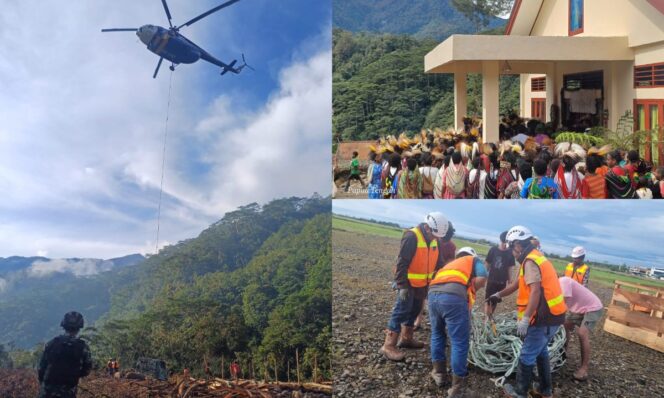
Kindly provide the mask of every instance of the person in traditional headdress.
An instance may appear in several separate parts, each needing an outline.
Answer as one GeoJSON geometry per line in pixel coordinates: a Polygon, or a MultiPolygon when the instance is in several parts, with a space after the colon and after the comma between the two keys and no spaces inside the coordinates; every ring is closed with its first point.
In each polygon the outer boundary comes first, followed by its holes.
{"type": "Polygon", "coordinates": [[[422,199],[434,199],[434,186],[437,176],[438,169],[435,167],[433,167],[433,158],[430,152],[423,153],[421,158],[422,162],[422,167],[418,168],[422,177],[422,199]]]}
{"type": "Polygon", "coordinates": [[[382,199],[382,188],[381,184],[382,170],[382,154],[372,151],[369,156],[370,162],[367,174],[368,196],[369,199],[382,199]]]}
{"type": "Polygon", "coordinates": [[[417,162],[413,157],[407,158],[407,167],[399,172],[398,181],[397,199],[420,199],[422,190],[422,177],[417,166],[417,162]]]}
{"type": "Polygon", "coordinates": [[[575,167],[578,159],[576,152],[570,151],[563,155],[562,161],[560,163],[557,168],[554,180],[559,190],[560,198],[565,199],[581,199],[581,182],[583,178],[578,172],[575,167]]]}
{"type": "Polygon", "coordinates": [[[399,172],[401,169],[401,158],[399,154],[394,153],[389,156],[389,163],[388,167],[383,168],[382,173],[381,179],[382,193],[384,199],[391,199],[396,198],[398,184],[398,180],[399,172]]]}
{"type": "Polygon", "coordinates": [[[460,151],[455,151],[451,157],[451,162],[444,172],[442,180],[443,192],[442,199],[461,199],[465,198],[465,194],[467,177],[467,169],[462,163],[462,157],[460,151]]]}

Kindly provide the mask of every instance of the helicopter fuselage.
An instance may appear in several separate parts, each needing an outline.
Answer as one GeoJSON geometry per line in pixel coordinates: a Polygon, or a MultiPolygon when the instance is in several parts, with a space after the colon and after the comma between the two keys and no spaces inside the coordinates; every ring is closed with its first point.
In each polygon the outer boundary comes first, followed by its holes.
{"type": "Polygon", "coordinates": [[[204,51],[178,33],[163,27],[151,25],[144,25],[136,31],[136,34],[151,52],[175,64],[190,64],[194,63],[200,59],[204,51]]]}

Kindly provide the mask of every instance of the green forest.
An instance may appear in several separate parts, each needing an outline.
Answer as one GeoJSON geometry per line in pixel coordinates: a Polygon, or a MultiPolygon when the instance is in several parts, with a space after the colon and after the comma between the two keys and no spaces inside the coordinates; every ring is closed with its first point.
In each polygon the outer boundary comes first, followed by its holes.
{"type": "MultiPolygon", "coordinates": [[[[445,74],[425,74],[423,63],[425,54],[432,50],[441,41],[427,38],[421,39],[406,35],[361,33],[356,33],[336,28],[333,33],[333,130],[334,142],[375,139],[386,134],[413,133],[425,128],[448,128],[454,125],[454,108],[453,75],[445,74]]],[[[500,107],[501,115],[519,107],[519,76],[502,76],[500,84],[501,90],[500,107]]],[[[480,75],[468,75],[468,115],[481,115],[481,98],[482,84],[480,75]]],[[[503,27],[483,33],[488,34],[502,34],[503,27]]]]}
{"type": "MultiPolygon", "coordinates": [[[[179,371],[187,366],[194,374],[202,374],[206,361],[214,373],[220,373],[222,361],[238,360],[245,377],[262,378],[266,371],[274,379],[275,369],[280,380],[295,379],[296,353],[302,377],[330,378],[331,296],[330,199],[315,196],[311,198],[291,198],[275,200],[262,206],[254,203],[230,212],[195,238],[167,247],[138,265],[105,274],[97,289],[110,291],[110,309],[94,326],[83,330],[82,335],[91,345],[94,359],[102,366],[110,357],[117,357],[125,367],[131,367],[139,357],[162,358],[171,370],[179,371]]],[[[40,343],[32,350],[13,350],[9,355],[14,367],[33,367],[42,347],[40,343]]],[[[86,316],[84,303],[80,311],[86,316]]]]}

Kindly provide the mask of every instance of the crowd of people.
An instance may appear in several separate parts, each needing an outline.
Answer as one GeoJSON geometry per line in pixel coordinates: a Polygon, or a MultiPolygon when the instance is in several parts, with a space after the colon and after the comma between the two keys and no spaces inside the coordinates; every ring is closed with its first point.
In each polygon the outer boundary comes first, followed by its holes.
{"type": "Polygon", "coordinates": [[[555,145],[545,136],[542,140],[538,141],[531,137],[524,141],[504,141],[498,144],[485,144],[460,142],[452,143],[433,140],[436,144],[421,139],[414,145],[406,139],[401,145],[379,144],[370,148],[366,180],[361,180],[357,151],[351,162],[351,175],[344,189],[349,190],[351,179],[360,180],[363,189],[367,190],[369,199],[646,199],[661,199],[664,192],[664,166],[656,167],[642,159],[636,150],[624,151],[607,147],[583,149],[580,145],[566,142],[555,145]]]}
{"type": "Polygon", "coordinates": [[[449,398],[482,396],[469,388],[467,367],[470,338],[471,312],[479,290],[486,287],[485,304],[480,306],[490,318],[503,298],[516,293],[517,333],[523,342],[519,357],[515,384],[504,385],[505,396],[517,398],[527,397],[532,388],[538,396],[550,397],[554,394],[547,346],[560,327],[565,327],[568,333],[565,349],[572,333],[577,332],[582,359],[572,377],[580,383],[588,379],[590,356],[590,333],[603,314],[603,306],[599,298],[588,289],[590,270],[585,261],[586,252],[583,247],[575,247],[571,253],[572,259],[561,276],[557,275],[555,268],[540,249],[540,240],[525,226],[515,226],[501,234],[499,245],[491,248],[483,262],[472,247],[456,248],[451,240],[454,234],[453,224],[440,211],[426,215],[424,222],[404,232],[395,269],[393,288],[397,291],[395,303],[385,331],[385,341],[379,352],[390,361],[403,361],[406,355],[401,349],[421,349],[426,345],[414,337],[416,322],[427,302],[431,328],[430,351],[432,366],[431,376],[438,387],[451,387],[446,391],[449,398]],[[447,358],[446,346],[449,338],[451,358],[447,358]],[[539,382],[532,387],[535,369],[539,382]],[[447,370],[448,362],[451,369],[451,382],[447,370]]]}

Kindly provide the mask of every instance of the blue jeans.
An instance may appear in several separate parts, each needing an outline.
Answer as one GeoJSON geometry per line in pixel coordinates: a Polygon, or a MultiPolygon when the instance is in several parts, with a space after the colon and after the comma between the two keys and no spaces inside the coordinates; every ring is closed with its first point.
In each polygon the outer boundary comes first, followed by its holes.
{"type": "Polygon", "coordinates": [[[424,298],[415,298],[415,293],[413,289],[410,289],[410,293],[406,301],[401,301],[397,292],[397,299],[392,311],[391,317],[388,322],[388,329],[396,333],[400,333],[402,324],[408,327],[413,327],[416,319],[422,309],[424,302],[424,298]]]}
{"type": "Polygon", "coordinates": [[[443,293],[434,293],[428,295],[429,305],[429,315],[432,329],[431,336],[431,352],[432,362],[446,361],[445,353],[447,332],[449,335],[451,346],[451,367],[454,375],[461,377],[465,377],[468,373],[467,368],[467,360],[469,348],[470,328],[470,312],[467,299],[461,297],[456,295],[443,293]]]}
{"type": "Polygon", "coordinates": [[[531,366],[535,365],[538,359],[549,361],[549,356],[547,346],[549,342],[550,342],[560,326],[530,326],[523,343],[519,359],[524,365],[531,366]]]}

